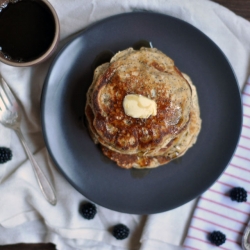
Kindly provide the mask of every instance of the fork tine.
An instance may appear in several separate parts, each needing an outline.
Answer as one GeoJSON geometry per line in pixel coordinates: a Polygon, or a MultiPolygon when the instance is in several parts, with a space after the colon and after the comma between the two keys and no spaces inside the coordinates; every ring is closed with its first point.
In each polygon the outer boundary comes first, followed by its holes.
{"type": "Polygon", "coordinates": [[[2,102],[2,108],[8,109],[10,105],[10,103],[5,93],[4,92],[2,84],[2,81],[0,81],[0,94],[2,102]]]}
{"type": "Polygon", "coordinates": [[[11,109],[11,107],[13,104],[13,100],[14,96],[13,95],[8,87],[8,86],[4,79],[1,76],[0,83],[0,94],[2,98],[3,103],[4,103],[6,108],[9,109],[11,109]]]}
{"type": "Polygon", "coordinates": [[[0,115],[1,113],[2,112],[6,110],[6,107],[3,101],[3,99],[0,93],[0,115]]]}
{"type": "Polygon", "coordinates": [[[5,80],[1,77],[1,80],[2,86],[5,92],[7,97],[12,105],[16,102],[16,100],[11,90],[5,80]]]}

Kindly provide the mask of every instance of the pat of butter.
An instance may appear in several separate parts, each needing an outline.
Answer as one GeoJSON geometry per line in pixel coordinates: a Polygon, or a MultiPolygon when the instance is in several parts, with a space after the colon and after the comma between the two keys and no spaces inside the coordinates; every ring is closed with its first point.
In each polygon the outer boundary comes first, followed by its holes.
{"type": "Polygon", "coordinates": [[[123,107],[126,115],[130,116],[134,118],[147,118],[151,115],[155,116],[157,113],[157,106],[155,101],[148,98],[144,96],[135,94],[130,94],[126,95],[123,101],[123,107]]]}

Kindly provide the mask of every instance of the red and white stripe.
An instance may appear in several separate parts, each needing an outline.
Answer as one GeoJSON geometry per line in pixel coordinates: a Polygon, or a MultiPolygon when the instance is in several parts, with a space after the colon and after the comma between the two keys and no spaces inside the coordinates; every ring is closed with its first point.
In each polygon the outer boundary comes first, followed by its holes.
{"type": "Polygon", "coordinates": [[[232,159],[226,170],[221,176],[200,198],[191,221],[187,235],[184,244],[185,249],[200,250],[218,249],[241,250],[241,241],[244,230],[250,218],[250,137],[250,77],[242,93],[243,111],[243,124],[242,131],[238,146],[232,159]],[[248,201],[246,202],[240,203],[232,201],[229,196],[229,192],[234,187],[243,187],[248,193],[248,201]],[[225,234],[227,238],[226,243],[218,247],[210,243],[207,237],[213,231],[220,231],[225,234]]]}

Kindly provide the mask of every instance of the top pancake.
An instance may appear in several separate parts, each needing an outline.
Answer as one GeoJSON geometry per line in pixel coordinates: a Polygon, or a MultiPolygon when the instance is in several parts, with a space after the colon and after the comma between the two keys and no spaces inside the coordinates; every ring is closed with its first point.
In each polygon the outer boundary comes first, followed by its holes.
{"type": "Polygon", "coordinates": [[[96,140],[109,149],[119,153],[128,154],[145,154],[153,156],[162,148],[167,148],[171,141],[186,128],[190,120],[190,113],[192,106],[192,90],[189,83],[175,66],[173,60],[155,48],[142,48],[138,51],[130,48],[116,54],[109,63],[102,65],[96,69],[94,76],[93,82],[88,91],[87,98],[86,115],[88,120],[91,124],[90,129],[93,136],[96,140]],[[134,94],[146,96],[157,103],[157,115],[146,119],[138,118],[133,118],[125,114],[123,107],[123,98],[129,94],[134,94]]]}

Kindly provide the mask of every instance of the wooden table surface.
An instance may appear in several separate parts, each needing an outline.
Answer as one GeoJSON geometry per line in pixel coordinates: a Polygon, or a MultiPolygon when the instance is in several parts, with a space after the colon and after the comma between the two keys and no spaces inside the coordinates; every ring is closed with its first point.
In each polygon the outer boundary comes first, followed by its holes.
{"type": "Polygon", "coordinates": [[[211,1],[216,2],[225,7],[226,7],[238,15],[250,21],[250,0],[213,0],[211,1]]]}
{"type": "MultiPolygon", "coordinates": [[[[225,7],[229,9],[238,15],[250,21],[250,0],[212,0],[212,1],[224,6],[225,7]]],[[[49,243],[42,243],[38,244],[23,244],[7,245],[1,246],[0,244],[0,250],[48,250],[55,250],[56,248],[57,247],[53,244],[49,243]]]]}

